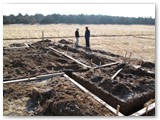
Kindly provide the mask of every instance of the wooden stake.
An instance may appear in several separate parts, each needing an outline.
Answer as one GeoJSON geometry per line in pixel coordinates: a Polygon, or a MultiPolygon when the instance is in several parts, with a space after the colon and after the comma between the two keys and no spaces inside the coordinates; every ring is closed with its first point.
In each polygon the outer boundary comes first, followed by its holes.
{"type": "Polygon", "coordinates": [[[100,66],[94,67],[94,69],[103,68],[103,67],[107,67],[121,63],[119,62],[112,62],[114,63],[105,64],[100,66]]]}
{"type": "Polygon", "coordinates": [[[155,102],[151,104],[148,104],[148,108],[146,108],[147,106],[140,110],[135,113],[134,113],[130,116],[140,116],[145,114],[147,109],[147,112],[152,110],[155,109],[155,102]]]}
{"type": "Polygon", "coordinates": [[[42,31],[42,40],[44,40],[44,31],[42,31]]]}
{"type": "Polygon", "coordinates": [[[91,60],[91,65],[92,63],[92,58],[91,60]]]}
{"type": "Polygon", "coordinates": [[[28,73],[28,80],[30,80],[30,73],[28,73]]]}
{"type": "Polygon", "coordinates": [[[146,110],[145,112],[146,116],[148,112],[148,108],[149,104],[147,103],[146,103],[146,110]]]}
{"type": "Polygon", "coordinates": [[[68,53],[68,46],[67,48],[67,55],[68,53]]]}
{"type": "Polygon", "coordinates": [[[125,51],[125,55],[124,58],[126,58],[127,52],[128,51],[125,51]]]}
{"type": "Polygon", "coordinates": [[[118,116],[120,108],[120,105],[117,105],[117,109],[116,114],[118,116]]]}
{"type": "Polygon", "coordinates": [[[140,66],[142,66],[142,61],[143,63],[142,59],[142,55],[141,58],[140,66]]]}
{"type": "Polygon", "coordinates": [[[125,51],[124,62],[126,61],[127,51],[125,51]]]}
{"type": "Polygon", "coordinates": [[[100,60],[99,66],[101,66],[101,62],[100,60]]]}
{"type": "Polygon", "coordinates": [[[130,52],[128,63],[130,63],[132,52],[130,52]]]}
{"type": "Polygon", "coordinates": [[[52,71],[53,73],[54,69],[52,66],[52,71]]]}
{"type": "Polygon", "coordinates": [[[59,29],[58,31],[58,38],[59,36],[59,29]]]}

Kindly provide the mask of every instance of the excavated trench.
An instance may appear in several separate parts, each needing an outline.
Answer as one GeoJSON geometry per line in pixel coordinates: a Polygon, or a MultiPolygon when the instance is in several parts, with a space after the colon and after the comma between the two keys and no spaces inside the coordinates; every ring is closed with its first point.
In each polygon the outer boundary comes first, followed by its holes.
{"type": "Polygon", "coordinates": [[[105,68],[95,70],[90,70],[84,73],[76,72],[72,73],[72,78],[84,86],[103,100],[115,108],[119,105],[120,105],[120,112],[124,114],[125,115],[130,115],[135,112],[143,108],[144,103],[145,103],[151,99],[155,99],[155,86],[154,75],[146,73],[143,71],[139,70],[135,70],[130,67],[126,66],[122,68],[124,69],[112,80],[111,78],[113,74],[117,71],[117,66],[114,68],[108,68],[110,69],[105,68]],[[129,72],[133,70],[132,74],[129,72]]]}
{"type": "Polygon", "coordinates": [[[149,73],[146,71],[141,70],[143,69],[136,69],[130,66],[119,64],[121,65],[111,67],[109,68],[93,69],[83,72],[74,72],[70,70],[66,70],[65,73],[83,86],[96,95],[110,105],[116,109],[117,105],[120,105],[120,112],[124,114],[125,115],[130,115],[143,108],[145,103],[155,98],[155,76],[153,73],[149,73]],[[122,66],[123,70],[117,75],[115,79],[111,80],[112,75],[118,70],[122,66]]]}
{"type": "Polygon", "coordinates": [[[75,48],[65,45],[61,44],[57,44],[59,45],[53,46],[53,48],[59,51],[63,52],[72,57],[77,59],[81,62],[89,66],[94,67],[109,63],[113,62],[115,61],[102,57],[97,56],[99,55],[93,54],[91,53],[93,52],[88,52],[81,50],[79,50],[75,48]]]}
{"type": "Polygon", "coordinates": [[[129,64],[121,62],[116,65],[114,65],[102,68],[95,68],[95,67],[114,62],[119,58],[124,59],[123,57],[102,51],[93,50],[87,51],[82,47],[77,48],[72,47],[71,43],[67,41],[60,41],[60,43],[55,43],[49,40],[41,41],[29,45],[29,48],[25,48],[20,50],[16,49],[11,50],[6,48],[3,53],[4,65],[3,70],[4,76],[3,74],[4,81],[11,79],[17,79],[26,77],[30,77],[42,74],[54,73],[59,72],[65,72],[69,76],[86,88],[94,94],[116,109],[117,105],[120,105],[120,112],[126,115],[130,115],[135,112],[143,108],[144,103],[150,100],[155,98],[155,75],[154,73],[155,69],[155,65],[152,63],[131,59],[131,63],[129,64]],[[56,52],[48,47],[51,47],[70,56],[84,64],[93,68],[86,68],[72,60],[61,54],[56,52]],[[138,68],[133,67],[133,63],[139,64],[141,62],[142,67],[138,68]],[[116,75],[113,79],[113,75],[120,69],[123,69],[116,75]],[[148,73],[148,70],[153,71],[148,73]],[[113,57],[115,59],[109,59],[113,57]]]}

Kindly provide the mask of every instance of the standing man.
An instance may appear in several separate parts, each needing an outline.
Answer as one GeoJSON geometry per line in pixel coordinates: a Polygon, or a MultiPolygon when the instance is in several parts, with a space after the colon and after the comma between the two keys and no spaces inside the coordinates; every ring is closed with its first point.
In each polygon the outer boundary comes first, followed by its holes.
{"type": "Polygon", "coordinates": [[[86,48],[90,48],[90,41],[89,43],[90,37],[90,32],[88,28],[89,27],[86,27],[85,36],[86,44],[86,48]]]}
{"type": "Polygon", "coordinates": [[[79,39],[79,29],[77,28],[75,32],[76,44],[75,42],[76,47],[78,47],[79,39]]]}

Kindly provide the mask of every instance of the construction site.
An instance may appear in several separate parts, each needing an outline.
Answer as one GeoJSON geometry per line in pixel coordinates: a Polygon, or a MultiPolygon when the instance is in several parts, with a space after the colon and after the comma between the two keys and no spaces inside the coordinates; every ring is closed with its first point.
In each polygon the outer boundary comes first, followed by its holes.
{"type": "Polygon", "coordinates": [[[126,52],[123,56],[97,49],[86,49],[83,45],[76,48],[73,42],[67,39],[62,39],[58,41],[48,39],[45,39],[34,42],[26,43],[13,43],[6,47],[3,47],[3,115],[6,116],[155,116],[155,63],[138,59],[132,58],[132,54],[130,52],[126,52]]]}

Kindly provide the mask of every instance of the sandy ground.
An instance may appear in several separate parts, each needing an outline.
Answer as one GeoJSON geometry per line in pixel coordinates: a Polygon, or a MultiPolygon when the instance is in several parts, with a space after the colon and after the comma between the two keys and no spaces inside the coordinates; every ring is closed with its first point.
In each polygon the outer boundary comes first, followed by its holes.
{"type": "MultiPolygon", "coordinates": [[[[56,25],[52,24],[50,25],[4,25],[3,28],[3,37],[4,39],[11,38],[16,40],[5,40],[3,41],[3,45],[5,46],[11,43],[24,42],[31,42],[36,41],[41,39],[37,39],[33,40],[28,38],[41,38],[42,36],[42,30],[44,30],[44,36],[45,38],[50,37],[61,37],[63,38],[55,38],[51,38],[51,39],[56,41],[60,40],[64,38],[67,39],[72,39],[75,43],[75,38],[73,37],[69,38],[65,38],[64,36],[74,36],[74,32],[76,28],[80,29],[80,36],[84,36],[85,26],[88,26],[91,32],[91,35],[108,35],[105,37],[91,37],[90,44],[91,44],[91,48],[108,51],[117,54],[125,56],[124,55],[127,50],[129,56],[129,52],[132,52],[132,57],[145,60],[156,63],[155,62],[155,51],[156,53],[155,47],[156,43],[155,38],[155,26],[137,25],[82,25],[74,24],[70,25],[62,24],[58,24],[56,25]],[[21,40],[15,39],[18,38],[26,38],[28,39],[21,40]]],[[[85,42],[84,37],[81,37],[79,40],[81,45],[85,46],[85,42]]]]}

